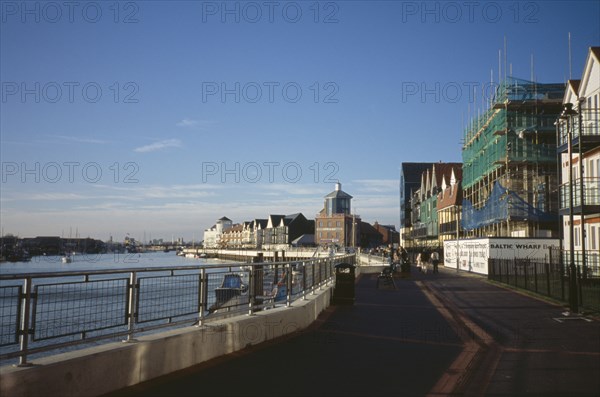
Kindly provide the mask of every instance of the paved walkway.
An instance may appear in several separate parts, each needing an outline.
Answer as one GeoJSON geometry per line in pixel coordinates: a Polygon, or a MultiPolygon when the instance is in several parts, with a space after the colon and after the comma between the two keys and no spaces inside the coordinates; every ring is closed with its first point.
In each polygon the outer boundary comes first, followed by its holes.
{"type": "Polygon", "coordinates": [[[362,274],[356,282],[356,303],[351,306],[333,306],[327,309],[310,329],[199,365],[186,370],[113,393],[106,396],[243,396],[377,396],[470,395],[512,396],[517,395],[600,396],[600,319],[591,317],[580,319],[563,315],[566,309],[489,283],[481,276],[460,273],[441,267],[438,274],[421,274],[414,266],[409,278],[394,278],[395,290],[392,285],[377,284],[377,274],[362,274]]]}

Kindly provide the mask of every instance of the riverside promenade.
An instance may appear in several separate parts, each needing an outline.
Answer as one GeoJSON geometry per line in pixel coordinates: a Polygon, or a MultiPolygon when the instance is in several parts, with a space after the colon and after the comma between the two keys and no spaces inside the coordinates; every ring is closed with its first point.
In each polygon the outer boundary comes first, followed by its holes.
{"type": "Polygon", "coordinates": [[[566,316],[566,307],[489,283],[484,276],[462,273],[441,267],[439,274],[422,274],[413,267],[410,277],[395,276],[393,284],[376,283],[378,274],[362,273],[357,279],[355,305],[329,306],[308,329],[236,352],[175,373],[105,395],[105,397],[126,396],[256,396],[389,396],[393,395],[422,396],[452,395],[479,396],[549,395],[554,396],[599,396],[600,389],[600,318],[592,314],[566,316]]]}

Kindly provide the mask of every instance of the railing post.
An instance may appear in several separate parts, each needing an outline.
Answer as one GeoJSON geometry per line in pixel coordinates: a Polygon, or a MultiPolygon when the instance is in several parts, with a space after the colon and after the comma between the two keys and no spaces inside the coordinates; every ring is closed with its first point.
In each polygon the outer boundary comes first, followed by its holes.
{"type": "Polygon", "coordinates": [[[560,268],[560,272],[561,288],[561,300],[565,301],[565,267],[561,258],[560,268]]]}
{"type": "Polygon", "coordinates": [[[582,279],[582,272],[581,272],[583,265],[578,265],[577,268],[576,272],[577,276],[577,288],[579,300],[579,305],[580,305],[584,304],[583,299],[582,279]]]}
{"type": "Polygon", "coordinates": [[[502,263],[503,262],[494,260],[493,262],[492,262],[495,269],[496,279],[498,281],[502,282],[503,278],[502,265],[502,263]]]}
{"type": "Polygon", "coordinates": [[[537,269],[538,265],[538,262],[537,261],[533,263],[534,267],[534,285],[535,291],[537,294],[538,290],[538,279],[537,275],[538,275],[537,269]]]}
{"type": "Polygon", "coordinates": [[[302,298],[303,300],[307,300],[307,296],[306,298],[307,292],[306,283],[307,279],[306,270],[306,263],[304,260],[302,263],[302,290],[303,288],[302,294],[302,298]]]}
{"type": "Polygon", "coordinates": [[[204,324],[204,320],[205,314],[204,314],[206,302],[205,296],[206,294],[206,268],[200,269],[199,288],[199,314],[198,327],[202,327],[204,324]]]}
{"type": "Polygon", "coordinates": [[[255,279],[255,275],[256,267],[252,265],[252,269],[249,271],[248,282],[248,311],[247,315],[249,316],[253,315],[254,311],[254,301],[256,297],[255,279]]]}
{"type": "Polygon", "coordinates": [[[314,260],[313,259],[311,266],[311,272],[312,276],[311,281],[312,279],[311,286],[311,294],[313,294],[314,295],[316,290],[315,285],[316,285],[315,270],[316,266],[318,262],[318,259],[314,260]]]}
{"type": "Polygon", "coordinates": [[[27,363],[27,353],[30,330],[31,297],[32,281],[32,277],[26,277],[24,283],[24,293],[21,298],[21,311],[22,315],[19,333],[20,343],[20,349],[22,353],[19,357],[19,367],[31,366],[33,364],[27,363]]]}
{"type": "Polygon", "coordinates": [[[291,302],[292,286],[293,286],[292,281],[292,267],[291,263],[287,263],[286,265],[287,269],[287,277],[286,284],[287,286],[286,307],[290,307],[291,306],[291,302]]]}
{"type": "Polygon", "coordinates": [[[550,275],[550,265],[549,263],[545,263],[544,268],[546,275],[546,282],[547,292],[548,296],[552,296],[551,290],[550,275]]]}
{"type": "Polygon", "coordinates": [[[524,276],[524,285],[526,290],[529,290],[528,277],[528,272],[529,260],[523,260],[522,262],[523,266],[524,276]]]}
{"type": "Polygon", "coordinates": [[[134,271],[130,273],[130,278],[128,288],[129,295],[128,300],[128,330],[127,339],[123,342],[137,342],[137,340],[133,338],[135,327],[136,306],[137,288],[137,273],[134,271]]]}

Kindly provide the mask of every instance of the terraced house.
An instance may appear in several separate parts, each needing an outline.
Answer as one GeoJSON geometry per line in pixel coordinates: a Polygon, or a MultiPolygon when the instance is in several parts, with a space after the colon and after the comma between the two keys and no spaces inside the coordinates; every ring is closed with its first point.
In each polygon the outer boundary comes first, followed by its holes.
{"type": "Polygon", "coordinates": [[[588,53],[581,80],[569,80],[563,100],[563,111],[558,121],[558,151],[561,162],[560,206],[561,224],[564,235],[562,247],[564,264],[573,262],[577,266],[581,266],[585,275],[600,275],[600,68],[600,47],[591,47],[588,53]]]}
{"type": "Polygon", "coordinates": [[[421,185],[413,194],[411,202],[412,231],[410,236],[413,241],[413,247],[418,247],[439,248],[441,244],[439,233],[438,210],[438,195],[446,186],[446,181],[454,180],[461,167],[461,163],[433,163],[432,166],[424,171],[421,176],[421,185]]]}

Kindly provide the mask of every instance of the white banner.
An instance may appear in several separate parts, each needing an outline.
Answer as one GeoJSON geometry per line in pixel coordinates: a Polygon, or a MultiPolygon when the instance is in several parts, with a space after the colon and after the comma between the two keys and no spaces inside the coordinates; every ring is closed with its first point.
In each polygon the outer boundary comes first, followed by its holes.
{"type": "Polygon", "coordinates": [[[550,248],[559,248],[559,239],[513,238],[483,238],[481,239],[474,239],[458,240],[458,247],[459,253],[457,261],[457,240],[448,240],[444,242],[444,266],[450,268],[456,269],[458,264],[460,270],[478,273],[488,275],[488,259],[535,259],[542,260],[548,257],[550,248]]]}

